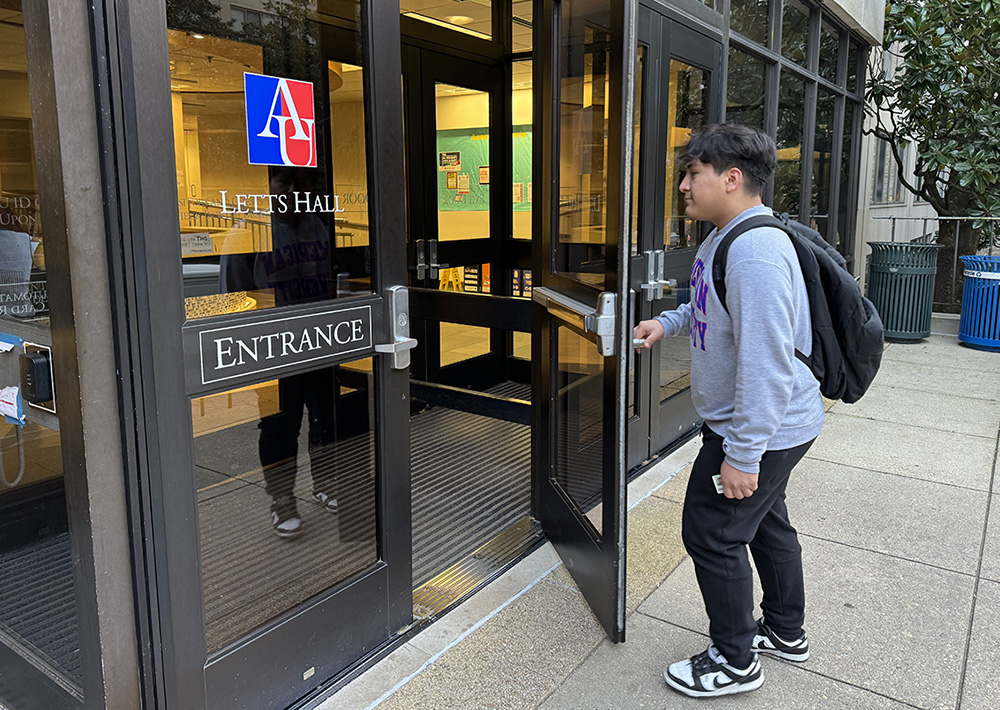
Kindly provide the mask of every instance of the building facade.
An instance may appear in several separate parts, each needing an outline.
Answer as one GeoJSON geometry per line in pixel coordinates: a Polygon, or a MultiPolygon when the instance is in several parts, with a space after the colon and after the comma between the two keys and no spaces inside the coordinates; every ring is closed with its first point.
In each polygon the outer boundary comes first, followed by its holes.
{"type": "Polygon", "coordinates": [[[883,20],[868,4],[774,0],[513,0],[361,0],[106,0],[90,4],[0,0],[0,244],[0,405],[3,409],[0,508],[0,705],[7,708],[287,708],[321,698],[473,592],[545,538],[553,541],[612,641],[624,641],[625,481],[698,429],[690,399],[688,342],[665,342],[638,358],[629,345],[633,323],[689,299],[692,258],[709,227],[684,218],[676,159],[692,130],[721,119],[753,124],[777,137],[780,166],[765,198],[816,228],[856,264],[864,65],[883,20]]]}

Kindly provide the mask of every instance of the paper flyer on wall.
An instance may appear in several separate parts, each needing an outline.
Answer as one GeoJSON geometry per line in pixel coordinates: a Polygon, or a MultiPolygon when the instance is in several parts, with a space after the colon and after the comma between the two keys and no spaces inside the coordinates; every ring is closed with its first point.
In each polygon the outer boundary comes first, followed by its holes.
{"type": "Polygon", "coordinates": [[[0,414],[2,414],[7,422],[21,427],[25,426],[25,419],[22,407],[18,386],[11,386],[0,389],[0,414]]]}

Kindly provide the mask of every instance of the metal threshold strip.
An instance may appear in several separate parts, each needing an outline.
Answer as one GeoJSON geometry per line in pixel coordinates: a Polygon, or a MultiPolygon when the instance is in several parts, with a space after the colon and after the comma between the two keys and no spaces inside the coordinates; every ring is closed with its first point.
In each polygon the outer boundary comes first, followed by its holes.
{"type": "Polygon", "coordinates": [[[513,562],[525,555],[544,538],[539,522],[532,518],[524,518],[477,549],[471,554],[437,575],[413,591],[413,612],[415,624],[436,617],[449,607],[459,602],[485,584],[513,562]]]}

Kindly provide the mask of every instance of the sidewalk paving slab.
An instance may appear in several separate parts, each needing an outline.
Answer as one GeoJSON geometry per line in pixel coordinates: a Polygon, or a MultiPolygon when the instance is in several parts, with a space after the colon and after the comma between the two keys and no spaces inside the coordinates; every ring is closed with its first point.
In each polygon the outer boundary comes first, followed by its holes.
{"type": "Polygon", "coordinates": [[[1000,706],[1000,675],[995,671],[1000,664],[1000,582],[982,581],[978,590],[967,668],[961,703],[962,710],[992,709],[1000,706]]]}
{"type": "Polygon", "coordinates": [[[404,644],[370,668],[366,672],[317,706],[317,710],[331,710],[342,708],[360,709],[369,707],[376,701],[390,691],[402,680],[419,671],[430,658],[429,654],[409,644],[404,644]]]}
{"type": "Polygon", "coordinates": [[[942,432],[951,432],[995,439],[1000,422],[1000,401],[972,400],[963,396],[938,392],[924,392],[920,390],[883,385],[877,380],[860,401],[852,404],[837,403],[832,411],[839,415],[844,415],[884,422],[904,424],[942,432]]]}
{"type": "Polygon", "coordinates": [[[837,542],[925,563],[968,574],[976,574],[989,497],[986,492],[862,469],[805,457],[790,478],[787,492],[790,519],[800,534],[837,542]]]}
{"type": "Polygon", "coordinates": [[[419,708],[532,708],[578,666],[605,635],[580,594],[574,590],[544,580],[534,586],[452,648],[378,707],[382,710],[415,710],[419,708]]]}
{"type": "Polygon", "coordinates": [[[940,363],[951,369],[960,369],[977,370],[990,373],[994,372],[999,368],[1000,353],[979,350],[962,345],[956,337],[940,336],[932,336],[919,342],[907,344],[899,343],[890,343],[883,354],[883,362],[891,361],[926,365],[930,363],[940,363]]]}
{"type": "MultiPolygon", "coordinates": [[[[687,466],[681,471],[670,481],[654,493],[655,496],[667,500],[683,505],[686,490],[691,473],[693,468],[693,464],[687,466]]],[[[698,437],[699,444],[701,439],[698,437]]]]}
{"type": "Polygon", "coordinates": [[[983,551],[982,568],[980,572],[981,577],[1000,583],[1000,495],[994,494],[991,498],[988,526],[986,531],[985,546],[983,551]]]}
{"type": "Polygon", "coordinates": [[[603,642],[589,659],[568,678],[566,682],[540,706],[542,710],[619,710],[677,708],[724,710],[767,708],[771,710],[810,710],[814,708],[854,708],[895,710],[908,707],[892,700],[809,671],[804,667],[768,658],[762,659],[765,682],[760,689],[751,693],[705,699],[688,698],[669,688],[663,679],[665,665],[704,650],[708,641],[707,637],[641,614],[635,614],[630,620],[627,643],[619,645],[603,642]]]}
{"type": "Polygon", "coordinates": [[[1000,381],[993,375],[998,368],[999,360],[994,362],[990,369],[972,369],[952,366],[951,355],[943,355],[935,362],[884,359],[874,381],[878,385],[957,395],[971,399],[996,400],[1000,399],[1000,381]]]}
{"type": "Polygon", "coordinates": [[[627,584],[626,607],[630,613],[657,588],[686,555],[680,535],[681,505],[654,496],[645,500],[628,515],[628,553],[626,565],[627,584]]]}
{"type": "Polygon", "coordinates": [[[872,421],[839,414],[836,407],[827,416],[823,431],[807,454],[808,457],[876,471],[960,486],[977,490],[988,490],[996,441],[983,438],[960,434],[941,435],[935,431],[896,423],[872,421]]]}
{"type": "MultiPolygon", "coordinates": [[[[808,663],[810,670],[922,707],[953,706],[957,697],[959,678],[963,661],[975,578],[920,564],[817,539],[803,539],[803,556],[807,601],[807,626],[813,655],[808,663]]],[[[707,632],[708,622],[697,589],[693,566],[688,558],[640,608],[640,612],[687,629],[707,632]]],[[[683,655],[687,651],[673,648],[672,652],[683,655]]]]}

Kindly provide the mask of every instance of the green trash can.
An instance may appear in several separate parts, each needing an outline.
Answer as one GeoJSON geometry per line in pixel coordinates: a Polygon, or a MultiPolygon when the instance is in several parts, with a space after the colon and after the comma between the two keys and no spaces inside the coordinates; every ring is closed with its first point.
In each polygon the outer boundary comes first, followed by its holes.
{"type": "Polygon", "coordinates": [[[943,245],[888,242],[868,242],[872,249],[868,288],[868,296],[875,306],[883,322],[886,340],[898,342],[914,342],[928,337],[930,333],[935,278],[937,266],[937,254],[943,245]]]}

